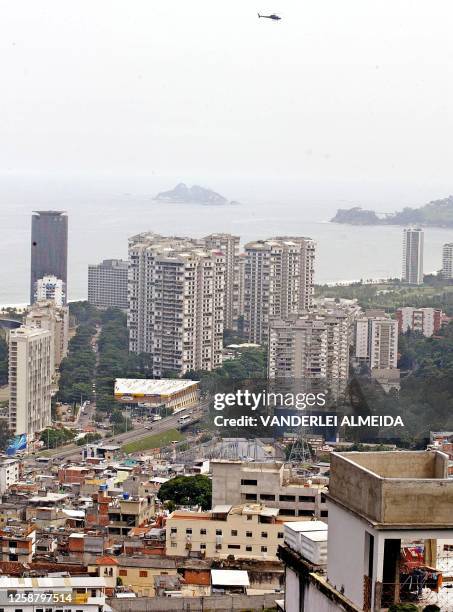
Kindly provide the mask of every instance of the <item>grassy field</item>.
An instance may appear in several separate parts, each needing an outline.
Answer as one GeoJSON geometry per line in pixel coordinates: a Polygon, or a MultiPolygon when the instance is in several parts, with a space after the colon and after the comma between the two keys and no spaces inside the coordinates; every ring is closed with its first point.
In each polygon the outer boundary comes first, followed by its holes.
{"type": "Polygon", "coordinates": [[[173,441],[179,441],[184,439],[184,437],[177,429],[171,429],[165,432],[151,435],[135,441],[127,443],[122,446],[122,452],[131,453],[148,450],[161,447],[166,446],[173,441]]]}

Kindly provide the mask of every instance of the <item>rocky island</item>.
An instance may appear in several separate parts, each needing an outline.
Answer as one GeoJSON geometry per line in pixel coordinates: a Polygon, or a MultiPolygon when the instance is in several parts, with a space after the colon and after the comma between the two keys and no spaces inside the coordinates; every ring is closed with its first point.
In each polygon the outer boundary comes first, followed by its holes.
{"type": "Polygon", "coordinates": [[[174,189],[158,193],[155,197],[154,201],[162,202],[212,205],[219,206],[217,205],[238,204],[236,201],[230,201],[220,194],[216,192],[198,185],[188,186],[184,183],[179,183],[174,189]]]}
{"type": "Polygon", "coordinates": [[[355,225],[412,225],[453,228],[453,196],[451,195],[446,198],[433,201],[419,208],[406,207],[401,211],[382,216],[378,216],[374,211],[363,209],[359,206],[348,209],[339,209],[330,222],[355,225]]]}

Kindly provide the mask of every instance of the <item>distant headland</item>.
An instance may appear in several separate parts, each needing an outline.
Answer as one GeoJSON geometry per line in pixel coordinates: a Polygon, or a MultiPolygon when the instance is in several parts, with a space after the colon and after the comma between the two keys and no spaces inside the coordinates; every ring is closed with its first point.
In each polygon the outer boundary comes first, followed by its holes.
{"type": "Polygon", "coordinates": [[[179,183],[174,189],[158,193],[154,198],[154,201],[173,203],[196,204],[212,205],[216,206],[229,205],[237,205],[239,202],[229,200],[220,194],[216,192],[198,185],[188,186],[184,183],[179,183]]]}
{"type": "Polygon", "coordinates": [[[378,216],[373,210],[365,210],[358,206],[348,209],[338,209],[336,214],[331,220],[331,222],[344,224],[357,225],[402,225],[400,226],[412,225],[453,228],[453,196],[451,195],[446,198],[433,201],[419,208],[405,207],[402,211],[378,216]]]}

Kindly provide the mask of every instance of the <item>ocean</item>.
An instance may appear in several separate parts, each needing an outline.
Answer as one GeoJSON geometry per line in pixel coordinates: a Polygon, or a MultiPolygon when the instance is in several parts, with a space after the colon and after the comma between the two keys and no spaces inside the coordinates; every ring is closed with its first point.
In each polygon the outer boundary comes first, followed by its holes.
{"type": "MultiPolygon", "coordinates": [[[[66,210],[69,218],[69,249],[68,292],[70,300],[86,299],[87,295],[87,266],[106,258],[127,258],[127,238],[137,233],[150,230],[164,234],[198,236],[217,231],[230,232],[240,236],[242,242],[279,235],[300,235],[313,237],[317,244],[315,279],[317,283],[330,283],[364,279],[399,277],[401,273],[402,227],[372,226],[361,227],[333,224],[328,222],[337,209],[360,205],[384,212],[394,211],[406,205],[420,205],[433,198],[449,195],[445,192],[428,194],[417,191],[417,196],[404,189],[367,190],[366,186],[341,183],[330,184],[296,181],[245,180],[232,182],[223,180],[199,182],[220,192],[228,198],[241,201],[241,205],[214,207],[196,205],[155,203],[152,199],[154,194],[163,189],[172,188],[179,179],[175,178],[64,180],[10,177],[0,182],[0,304],[26,303],[28,297],[31,215],[33,210],[48,209],[66,210]]],[[[441,269],[442,244],[453,241],[453,229],[427,228],[425,232],[425,273],[441,269]]]]}

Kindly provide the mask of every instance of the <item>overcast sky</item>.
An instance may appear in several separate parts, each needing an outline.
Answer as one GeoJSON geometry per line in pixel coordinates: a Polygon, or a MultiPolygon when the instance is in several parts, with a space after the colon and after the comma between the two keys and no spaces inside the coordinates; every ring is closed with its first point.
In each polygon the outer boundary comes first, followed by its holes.
{"type": "Polygon", "coordinates": [[[17,0],[1,3],[0,16],[1,91],[0,96],[0,172],[9,174],[154,175],[295,176],[318,180],[324,178],[438,181],[447,184],[452,179],[453,141],[453,3],[449,0],[374,0],[300,0],[288,1],[145,0],[17,0]],[[257,11],[277,12],[284,18],[279,22],[257,19],[257,11]]]}

